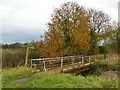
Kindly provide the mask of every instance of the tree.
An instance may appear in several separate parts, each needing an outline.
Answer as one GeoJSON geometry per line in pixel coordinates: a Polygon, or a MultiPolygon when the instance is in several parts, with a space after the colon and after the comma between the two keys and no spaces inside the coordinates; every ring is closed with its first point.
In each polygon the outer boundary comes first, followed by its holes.
{"type": "Polygon", "coordinates": [[[52,13],[52,18],[50,23],[48,23],[48,30],[45,34],[44,47],[44,56],[47,57],[65,56],[68,55],[85,54],[88,52],[89,48],[90,39],[89,32],[89,26],[88,22],[89,18],[85,12],[85,10],[82,6],[81,8],[77,3],[70,2],[68,2],[64,4],[59,8],[54,10],[53,15],[52,13]]]}
{"type": "Polygon", "coordinates": [[[111,27],[105,31],[102,35],[104,39],[104,41],[106,48],[107,52],[111,53],[115,53],[119,52],[119,47],[118,49],[119,45],[119,34],[120,30],[119,32],[119,27],[117,23],[116,22],[112,22],[114,23],[111,23],[111,27]]]}
{"type": "Polygon", "coordinates": [[[102,37],[102,33],[104,33],[110,26],[110,17],[102,11],[98,11],[94,9],[89,9],[87,12],[87,13],[90,18],[89,18],[90,32],[90,37],[91,35],[90,42],[90,47],[89,54],[97,54],[99,50],[98,49],[98,42],[100,42],[100,40],[104,39],[102,37]]]}
{"type": "Polygon", "coordinates": [[[118,53],[119,51],[119,47],[118,49],[119,45],[119,29],[114,29],[116,30],[111,30],[112,33],[111,36],[108,37],[106,41],[107,43],[107,45],[105,45],[109,48],[107,50],[112,53],[118,53]]]}

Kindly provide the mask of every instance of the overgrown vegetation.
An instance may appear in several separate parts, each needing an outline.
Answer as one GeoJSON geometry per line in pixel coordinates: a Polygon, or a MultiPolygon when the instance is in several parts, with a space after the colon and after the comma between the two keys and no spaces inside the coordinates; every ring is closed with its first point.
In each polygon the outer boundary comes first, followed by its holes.
{"type": "Polygon", "coordinates": [[[3,68],[8,67],[12,67],[23,66],[25,64],[26,50],[29,45],[30,49],[28,53],[28,58],[30,59],[35,58],[39,58],[40,57],[40,53],[37,47],[37,42],[30,42],[32,43],[24,44],[17,44],[19,43],[14,44],[6,45],[8,44],[4,45],[1,45],[4,47],[0,50],[2,50],[1,55],[2,53],[2,66],[3,68]],[[31,48],[34,47],[33,49],[31,48]]]}
{"type": "Polygon", "coordinates": [[[90,74],[95,74],[99,75],[102,73],[100,72],[109,71],[119,71],[120,65],[119,67],[120,64],[119,59],[115,58],[115,56],[114,56],[107,58],[107,60],[102,60],[104,59],[100,60],[97,60],[93,62],[95,63],[91,64],[91,69],[90,74]]]}
{"type": "Polygon", "coordinates": [[[19,66],[24,65],[25,53],[25,49],[18,49],[20,50],[16,49],[3,49],[2,52],[2,64],[3,68],[6,67],[15,67],[19,65],[19,66]]]}

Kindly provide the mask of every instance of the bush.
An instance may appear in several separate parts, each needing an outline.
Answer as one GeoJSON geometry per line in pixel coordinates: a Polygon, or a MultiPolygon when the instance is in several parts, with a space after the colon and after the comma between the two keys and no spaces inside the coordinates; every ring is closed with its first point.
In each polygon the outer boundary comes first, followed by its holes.
{"type": "Polygon", "coordinates": [[[2,65],[3,69],[5,67],[15,67],[19,65],[20,66],[24,64],[25,54],[25,50],[23,49],[18,49],[20,50],[14,49],[3,49],[2,52],[2,65]]]}
{"type": "MultiPolygon", "coordinates": [[[[24,65],[25,61],[26,53],[26,49],[22,48],[23,49],[3,49],[2,52],[2,65],[3,69],[5,67],[15,67],[24,65]]],[[[40,55],[38,50],[29,50],[29,54],[28,58],[31,59],[35,58],[39,58],[40,55]]]]}
{"type": "Polygon", "coordinates": [[[38,50],[29,50],[29,59],[35,59],[40,57],[40,54],[38,50]]]}
{"type": "Polygon", "coordinates": [[[99,75],[99,73],[100,75],[102,71],[109,71],[107,70],[115,71],[119,71],[120,70],[119,66],[120,64],[119,60],[114,59],[116,60],[110,59],[108,57],[108,60],[97,60],[93,62],[95,63],[91,64],[90,68],[92,69],[90,69],[92,74],[94,74],[94,73],[99,75]]]}

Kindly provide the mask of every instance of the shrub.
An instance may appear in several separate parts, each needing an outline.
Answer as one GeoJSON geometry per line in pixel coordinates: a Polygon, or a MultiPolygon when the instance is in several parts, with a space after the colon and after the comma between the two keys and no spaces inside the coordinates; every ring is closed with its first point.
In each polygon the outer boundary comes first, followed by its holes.
{"type": "Polygon", "coordinates": [[[3,69],[5,67],[15,67],[19,65],[23,65],[24,64],[25,54],[25,50],[23,49],[18,49],[20,50],[14,49],[3,49],[2,54],[2,65],[3,69]]]}
{"type": "MultiPolygon", "coordinates": [[[[20,48],[22,49],[3,49],[2,52],[2,65],[3,69],[5,67],[15,67],[24,65],[25,62],[26,50],[25,48],[20,48]]],[[[39,58],[40,55],[38,50],[29,50],[29,54],[28,58],[31,59],[35,58],[39,58]]]]}

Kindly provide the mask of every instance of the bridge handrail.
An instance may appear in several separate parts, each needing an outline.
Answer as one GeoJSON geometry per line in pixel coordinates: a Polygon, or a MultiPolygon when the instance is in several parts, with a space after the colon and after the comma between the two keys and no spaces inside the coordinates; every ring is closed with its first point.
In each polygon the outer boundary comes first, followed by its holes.
{"type": "Polygon", "coordinates": [[[61,59],[65,59],[71,57],[69,58],[80,57],[84,57],[81,55],[77,56],[70,56],[60,57],[48,58],[44,58],[32,59],[28,59],[31,61],[39,61],[52,60],[56,60],[61,59]]]}
{"type": "MultiPolygon", "coordinates": [[[[61,71],[63,71],[63,70],[64,65],[62,64],[67,63],[63,61],[66,60],[66,57],[68,60],[68,58],[72,59],[72,63],[74,68],[75,66],[75,62],[76,64],[75,59],[77,56],[81,61],[81,65],[84,66],[86,64],[91,64],[91,60],[93,60],[90,58],[94,57],[95,60],[98,56],[99,57],[104,55],[94,55],[88,56],[78,55],[76,56],[68,56],[62,57],[48,58],[43,58],[33,59],[29,59],[30,63],[30,67],[34,66],[34,65],[33,61],[42,61],[43,66],[45,71],[47,70],[46,65],[48,61],[53,62],[51,61],[56,61],[60,60],[61,71]],[[84,60],[84,57],[89,59],[87,59],[88,61],[87,63],[85,58],[84,60]]],[[[78,60],[78,62],[79,62],[79,61],[78,60]]],[[[35,62],[35,63],[36,63],[37,62],[35,62]]],[[[48,64],[49,64],[49,63],[48,62],[48,64]]]]}
{"type": "MultiPolygon", "coordinates": [[[[80,58],[85,57],[82,55],[79,55],[75,56],[70,56],[60,57],[48,58],[44,58],[32,59],[28,59],[31,61],[39,61],[52,60],[50,61],[54,60],[63,59],[69,58],[82,57],[80,58]]],[[[102,55],[93,55],[89,56],[85,56],[86,57],[90,58],[88,57],[93,57],[104,56],[102,55]]]]}

